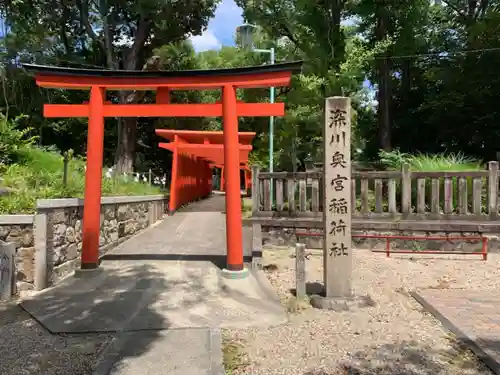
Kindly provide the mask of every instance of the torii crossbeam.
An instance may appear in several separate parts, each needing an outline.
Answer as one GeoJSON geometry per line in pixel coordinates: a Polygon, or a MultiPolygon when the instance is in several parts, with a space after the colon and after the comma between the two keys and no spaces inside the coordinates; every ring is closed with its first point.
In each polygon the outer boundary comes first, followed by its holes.
{"type": "Polygon", "coordinates": [[[226,183],[227,275],[241,275],[245,274],[243,262],[240,193],[240,152],[238,134],[238,116],[284,116],[284,103],[239,103],[236,97],[236,88],[262,88],[288,86],[293,73],[301,70],[302,62],[289,63],[231,69],[176,71],[122,71],[64,68],[60,67],[23,64],[24,69],[35,74],[37,85],[44,88],[90,90],[90,99],[88,103],[76,104],[44,104],[44,117],[88,117],[87,159],[85,185],[83,224],[83,238],[81,268],[89,270],[98,268],[103,155],[104,121],[105,117],[223,117],[223,149],[226,183]],[[175,90],[206,90],[222,89],[222,103],[194,104],[170,104],[170,91],[175,90]],[[156,90],[156,104],[112,104],[105,99],[107,90],[156,90]]]}

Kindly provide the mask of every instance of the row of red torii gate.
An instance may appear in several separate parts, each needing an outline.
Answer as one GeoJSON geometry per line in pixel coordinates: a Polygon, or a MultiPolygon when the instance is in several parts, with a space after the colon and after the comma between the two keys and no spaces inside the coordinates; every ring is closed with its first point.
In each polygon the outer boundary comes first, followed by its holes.
{"type": "MultiPolygon", "coordinates": [[[[221,190],[225,191],[224,142],[223,131],[200,131],[157,129],[155,134],[170,141],[169,143],[159,143],[159,147],[172,151],[173,155],[172,162],[169,203],[169,212],[173,213],[180,207],[197,199],[205,197],[211,193],[213,184],[212,177],[214,168],[221,169],[221,190]]],[[[245,191],[251,187],[251,171],[248,164],[249,154],[252,149],[252,141],[256,133],[252,132],[238,132],[239,141],[240,185],[245,191]],[[243,174],[243,184],[240,183],[243,174]]]]}
{"type": "Polygon", "coordinates": [[[183,205],[208,195],[212,188],[212,168],[223,168],[226,209],[226,246],[227,256],[225,274],[231,277],[241,277],[247,272],[244,268],[241,207],[241,174],[243,170],[247,188],[251,178],[248,163],[248,155],[252,148],[251,144],[255,133],[239,133],[238,128],[238,118],[244,116],[283,116],[285,112],[284,103],[244,103],[237,100],[236,89],[245,89],[289,86],[293,74],[301,71],[302,61],[262,66],[228,69],[177,71],[124,71],[83,69],[23,64],[24,69],[35,75],[37,85],[44,88],[82,90],[90,91],[90,101],[79,104],[45,104],[43,114],[47,118],[74,117],[88,117],[87,153],[82,234],[83,238],[81,264],[82,270],[93,270],[99,268],[99,245],[104,136],[105,117],[223,117],[223,132],[196,132],[160,129],[155,133],[169,142],[158,145],[173,152],[172,176],[169,201],[169,209],[172,213],[183,205]],[[216,103],[176,104],[170,102],[170,93],[175,90],[211,90],[220,89],[222,100],[216,103]],[[108,91],[129,91],[146,90],[156,92],[156,104],[118,104],[109,102],[106,97],[108,91]]]}

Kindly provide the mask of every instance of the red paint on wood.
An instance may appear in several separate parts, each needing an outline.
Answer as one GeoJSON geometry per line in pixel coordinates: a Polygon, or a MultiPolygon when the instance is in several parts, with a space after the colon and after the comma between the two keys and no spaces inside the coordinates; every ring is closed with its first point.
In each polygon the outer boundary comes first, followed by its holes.
{"type": "Polygon", "coordinates": [[[216,76],[184,77],[105,77],[93,76],[38,73],[35,75],[36,81],[38,86],[47,88],[88,90],[93,86],[97,86],[104,87],[109,90],[156,90],[161,87],[171,90],[195,90],[218,89],[225,85],[229,85],[240,88],[262,88],[288,86],[290,83],[292,71],[283,71],[281,72],[268,72],[252,74],[237,74],[216,76]]]}
{"type": "MultiPolygon", "coordinates": [[[[222,104],[106,104],[104,107],[104,117],[222,117],[222,104]]],[[[284,103],[241,103],[237,105],[237,114],[241,117],[257,117],[280,116],[284,116],[284,103]]],[[[89,113],[89,106],[86,104],[45,104],[43,108],[44,117],[51,118],[88,117],[89,113]]]]}
{"type": "Polygon", "coordinates": [[[101,202],[101,191],[103,160],[104,136],[104,122],[103,109],[105,97],[105,91],[101,88],[97,87],[93,87],[90,94],[88,135],[87,142],[87,153],[83,218],[84,216],[83,224],[82,255],[81,259],[82,267],[88,269],[97,268],[99,255],[100,216],[101,202]]]}

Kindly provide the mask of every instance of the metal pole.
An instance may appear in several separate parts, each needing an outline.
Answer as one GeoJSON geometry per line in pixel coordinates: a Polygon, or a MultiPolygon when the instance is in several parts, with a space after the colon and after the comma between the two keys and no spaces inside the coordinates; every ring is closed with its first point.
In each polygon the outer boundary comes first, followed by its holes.
{"type": "MultiPolygon", "coordinates": [[[[269,129],[269,172],[273,174],[274,166],[274,162],[273,158],[274,150],[274,116],[270,116],[269,129]]],[[[271,205],[274,205],[273,181],[271,177],[270,184],[270,191],[271,205]]],[[[275,62],[275,52],[274,48],[270,48],[270,62],[272,66],[275,62]]],[[[270,91],[270,103],[274,103],[275,99],[275,88],[271,86],[270,91]]]]}

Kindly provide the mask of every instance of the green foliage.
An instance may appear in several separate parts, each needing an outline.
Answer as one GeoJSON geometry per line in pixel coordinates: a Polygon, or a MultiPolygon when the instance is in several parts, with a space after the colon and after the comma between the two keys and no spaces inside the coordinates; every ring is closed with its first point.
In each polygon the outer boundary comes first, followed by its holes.
{"type": "MultiPolygon", "coordinates": [[[[404,163],[408,163],[410,171],[421,172],[446,172],[477,171],[484,170],[484,166],[474,158],[468,157],[461,153],[443,153],[431,155],[423,154],[415,154],[415,155],[403,153],[396,149],[396,150],[389,152],[381,150],[379,152],[381,164],[390,170],[401,170],[404,163]]],[[[458,178],[452,178],[452,190],[454,206],[457,207],[458,197],[458,178]]],[[[467,178],[467,182],[468,202],[470,207],[473,200],[473,182],[471,178],[467,178]]],[[[414,179],[412,183],[411,195],[413,203],[417,202],[418,189],[414,179]]],[[[431,184],[432,179],[426,178],[426,192],[427,202],[430,202],[432,185],[431,184]]],[[[397,180],[396,187],[397,201],[401,202],[401,182],[397,180]]],[[[440,191],[444,190],[444,179],[440,179],[440,191]]],[[[486,183],[483,182],[483,190],[486,190],[486,183]]],[[[482,197],[487,196],[483,192],[482,197]]]]}
{"type": "MultiPolygon", "coordinates": [[[[35,209],[37,199],[75,197],[83,198],[85,177],[84,168],[84,160],[77,157],[68,162],[68,172],[67,185],[63,185],[63,173],[64,167],[63,158],[55,149],[43,149],[31,146],[27,146],[17,150],[21,162],[7,165],[2,173],[3,185],[13,190],[12,194],[0,197],[0,214],[32,213],[35,209]]],[[[161,194],[160,189],[139,182],[127,181],[119,177],[115,179],[103,178],[102,195],[138,195],[161,194]]]]}
{"type": "Polygon", "coordinates": [[[398,148],[390,152],[382,150],[379,151],[380,160],[382,165],[391,170],[401,170],[403,164],[407,163],[411,171],[428,172],[451,171],[456,172],[482,170],[484,169],[481,164],[475,159],[471,157],[468,157],[461,153],[442,153],[431,155],[418,153],[414,155],[400,152],[398,148]]]}
{"type": "MultiPolygon", "coordinates": [[[[411,2],[389,2],[381,7],[378,1],[364,0],[317,2],[302,0],[276,0],[272,2],[237,0],[247,21],[258,26],[254,40],[255,47],[263,49],[275,48],[277,62],[304,59],[303,73],[294,77],[289,90],[277,89],[276,100],[286,104],[286,116],[274,119],[275,170],[303,169],[303,159],[310,153],[318,162],[322,157],[322,131],[324,98],[329,96],[342,95],[351,97],[353,108],[352,125],[353,155],[358,161],[369,162],[382,158],[383,165],[397,169],[405,159],[416,170],[450,170],[477,169],[480,162],[463,160],[465,154],[482,162],[495,159],[498,149],[500,108],[497,104],[500,80],[496,67],[500,64],[500,0],[470,2],[415,0],[411,2]],[[390,154],[379,154],[380,148],[397,150],[390,154]]],[[[269,54],[242,50],[237,36],[236,47],[224,47],[218,50],[195,53],[187,35],[200,35],[220,0],[189,2],[164,1],[160,4],[152,0],[92,2],[85,0],[60,2],[9,0],[0,5],[7,15],[11,33],[2,41],[5,48],[0,54],[2,83],[0,106],[11,118],[25,113],[28,117],[17,120],[17,136],[26,137],[36,135],[38,145],[54,145],[60,150],[74,149],[76,155],[84,155],[86,148],[86,119],[44,119],[40,109],[43,103],[79,103],[89,98],[84,91],[48,90],[37,88],[33,79],[21,71],[12,61],[34,61],[39,63],[80,67],[110,67],[118,69],[160,69],[172,70],[225,68],[259,65],[269,62],[269,54]],[[153,56],[160,56],[160,66],[144,64],[153,56]]],[[[171,118],[165,119],[138,119],[136,169],[143,171],[151,168],[161,174],[170,167],[171,153],[158,148],[154,127],[201,130],[221,130],[221,118],[171,118]]],[[[240,130],[257,132],[250,161],[265,168],[269,165],[269,118],[241,118],[240,130]]],[[[117,119],[108,119],[106,123],[105,146],[105,162],[111,165],[124,141],[118,140],[117,119]]],[[[202,92],[174,91],[170,97],[173,103],[212,103],[220,99],[220,90],[202,92]]],[[[238,98],[247,102],[265,102],[269,100],[269,89],[238,90],[238,98]]],[[[3,141],[0,156],[6,164],[18,157],[17,147],[17,140],[3,141]]],[[[138,101],[154,103],[154,95],[147,93],[138,101]]],[[[109,93],[108,100],[121,101],[117,93],[109,93]]]]}
{"type": "Polygon", "coordinates": [[[12,122],[7,120],[4,116],[0,116],[0,170],[4,168],[7,165],[18,161],[22,161],[25,149],[36,142],[36,137],[30,137],[29,134],[32,129],[30,128],[19,129],[17,125],[17,121],[12,122]]]}

